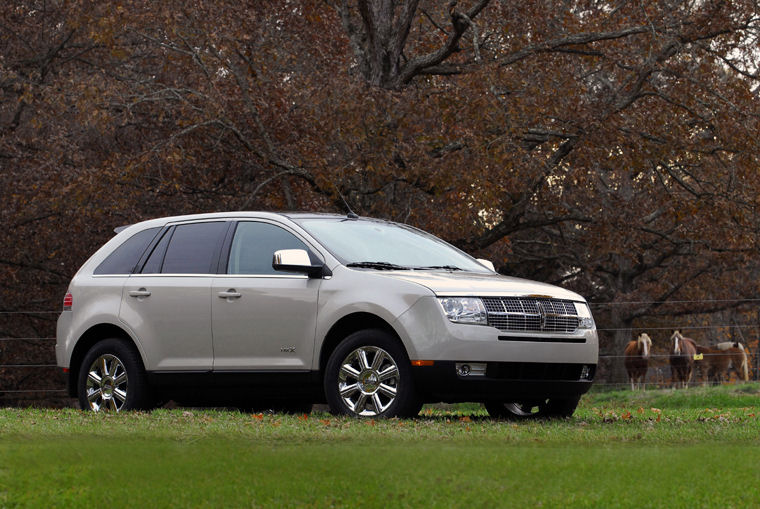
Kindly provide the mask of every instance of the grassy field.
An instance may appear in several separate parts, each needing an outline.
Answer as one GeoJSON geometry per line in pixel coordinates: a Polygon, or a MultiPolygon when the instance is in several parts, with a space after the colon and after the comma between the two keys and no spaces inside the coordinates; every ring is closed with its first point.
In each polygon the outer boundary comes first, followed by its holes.
{"type": "Polygon", "coordinates": [[[656,390],[633,394],[628,391],[591,393],[584,398],[573,419],[548,422],[502,422],[490,420],[477,405],[461,405],[448,408],[426,408],[418,419],[378,421],[346,419],[320,413],[302,416],[180,409],[118,415],[92,415],[73,410],[0,409],[0,507],[230,507],[417,507],[760,507],[760,384],[682,390],[656,390]]]}

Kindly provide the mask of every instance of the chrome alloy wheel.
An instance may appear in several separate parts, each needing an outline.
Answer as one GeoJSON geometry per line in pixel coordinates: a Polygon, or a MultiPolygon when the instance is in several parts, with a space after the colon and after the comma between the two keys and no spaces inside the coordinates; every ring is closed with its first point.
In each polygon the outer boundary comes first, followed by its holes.
{"type": "Polygon", "coordinates": [[[372,346],[362,346],[348,354],[341,364],[338,379],[338,390],[343,403],[353,412],[359,415],[371,417],[376,416],[388,409],[395,400],[399,389],[399,371],[396,362],[385,350],[372,346]]]}
{"type": "Polygon", "coordinates": [[[113,411],[118,412],[123,408],[127,398],[128,380],[126,368],[119,358],[111,354],[103,354],[95,359],[90,366],[86,384],[86,393],[90,408],[94,411],[113,411]]]}

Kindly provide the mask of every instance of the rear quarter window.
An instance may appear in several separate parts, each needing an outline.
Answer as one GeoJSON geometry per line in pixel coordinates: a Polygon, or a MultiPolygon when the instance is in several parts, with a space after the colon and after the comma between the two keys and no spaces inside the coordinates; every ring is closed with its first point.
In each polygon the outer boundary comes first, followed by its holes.
{"type": "Polygon", "coordinates": [[[161,228],[155,227],[138,232],[125,241],[103,260],[92,273],[96,275],[106,275],[131,274],[143,253],[161,228]]]}

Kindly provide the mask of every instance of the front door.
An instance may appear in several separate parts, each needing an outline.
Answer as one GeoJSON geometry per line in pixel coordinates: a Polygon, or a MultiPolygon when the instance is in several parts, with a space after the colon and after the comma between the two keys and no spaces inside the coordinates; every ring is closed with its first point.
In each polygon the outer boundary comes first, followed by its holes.
{"type": "Polygon", "coordinates": [[[282,249],[304,249],[313,256],[313,251],[293,233],[276,224],[260,221],[241,221],[237,226],[229,251],[226,274],[217,276],[212,283],[211,296],[214,361],[214,371],[236,371],[265,370],[288,371],[310,369],[313,356],[318,295],[321,279],[309,279],[306,275],[279,272],[272,269],[272,258],[275,251],[282,249]]]}

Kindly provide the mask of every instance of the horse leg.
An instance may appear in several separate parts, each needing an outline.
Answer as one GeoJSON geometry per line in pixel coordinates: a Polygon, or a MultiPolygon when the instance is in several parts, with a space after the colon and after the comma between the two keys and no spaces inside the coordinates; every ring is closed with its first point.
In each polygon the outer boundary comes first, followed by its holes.
{"type": "Polygon", "coordinates": [[[678,385],[680,380],[679,371],[677,367],[673,365],[671,365],[671,370],[672,388],[674,389],[678,388],[678,385]]]}

